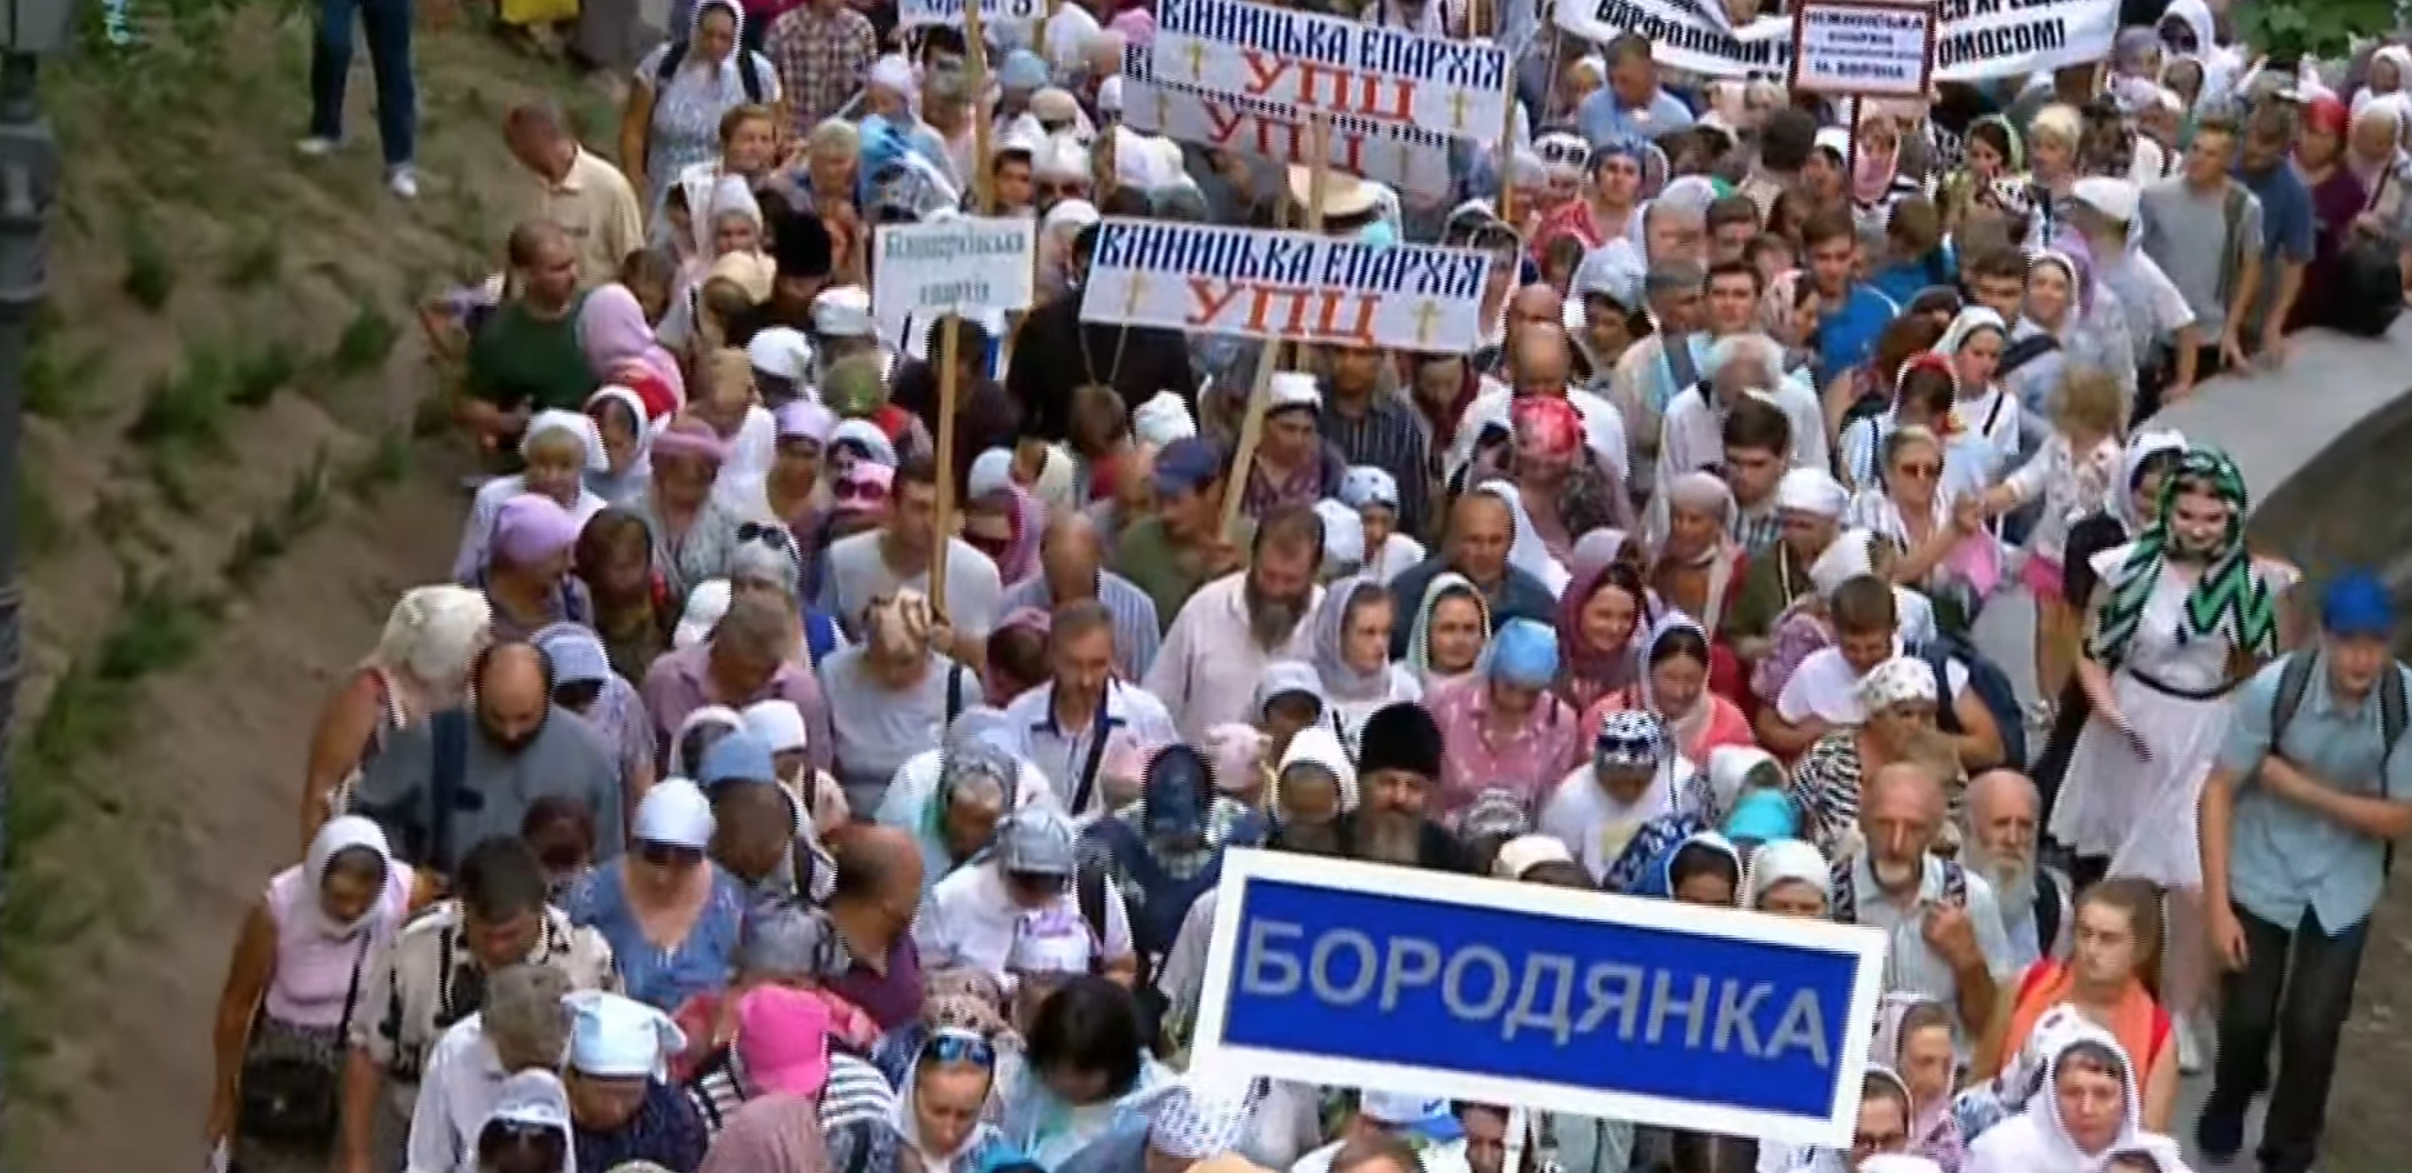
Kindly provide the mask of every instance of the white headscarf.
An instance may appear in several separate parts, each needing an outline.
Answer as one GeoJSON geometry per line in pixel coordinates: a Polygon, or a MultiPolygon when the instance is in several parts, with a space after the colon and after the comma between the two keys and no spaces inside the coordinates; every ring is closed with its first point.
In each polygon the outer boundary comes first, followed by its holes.
{"type": "Polygon", "coordinates": [[[1743,908],[1756,909],[1771,888],[1785,882],[1798,881],[1808,884],[1829,900],[1832,877],[1829,863],[1814,845],[1798,839],[1782,839],[1761,843],[1751,855],[1745,874],[1743,908]]]}
{"type": "Polygon", "coordinates": [[[1899,704],[1912,701],[1936,702],[1939,694],[1937,682],[1933,668],[1919,657],[1896,656],[1876,666],[1859,683],[1859,693],[1866,710],[1872,715],[1899,704]]]}
{"type": "Polygon", "coordinates": [[[383,831],[371,818],[346,814],[328,821],[314,836],[305,857],[301,875],[305,881],[283,914],[301,919],[326,938],[347,939],[374,928],[380,918],[398,910],[389,909],[385,895],[393,891],[396,864],[383,831]],[[329,866],[338,854],[356,848],[371,850],[385,862],[387,880],[377,899],[370,902],[358,917],[348,922],[338,922],[329,917],[319,896],[329,866]]]}
{"type": "Polygon", "coordinates": [[[593,418],[579,412],[554,409],[537,413],[529,422],[519,443],[519,451],[524,461],[536,440],[545,435],[560,431],[569,434],[580,443],[584,456],[584,471],[599,473],[608,471],[608,458],[598,426],[593,418]]]}
{"type": "Polygon", "coordinates": [[[1506,503],[1510,509],[1515,532],[1507,557],[1508,563],[1538,579],[1553,597],[1563,593],[1571,577],[1564,565],[1551,555],[1530,516],[1515,485],[1504,480],[1494,480],[1477,487],[1475,492],[1491,495],[1506,503]]]}

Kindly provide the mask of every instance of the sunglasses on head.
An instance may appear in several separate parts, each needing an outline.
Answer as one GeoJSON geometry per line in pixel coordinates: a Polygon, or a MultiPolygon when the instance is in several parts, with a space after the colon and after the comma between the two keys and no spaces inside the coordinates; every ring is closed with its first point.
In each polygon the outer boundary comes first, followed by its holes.
{"type": "Polygon", "coordinates": [[[770,545],[785,551],[792,551],[793,537],[789,530],[783,525],[753,521],[748,521],[741,524],[737,531],[737,536],[740,542],[759,542],[770,545]]]}
{"type": "Polygon", "coordinates": [[[924,1044],[921,1055],[922,1061],[932,1063],[967,1063],[984,1069],[993,1067],[996,1060],[995,1046],[984,1037],[958,1030],[942,1030],[931,1035],[924,1044]]]}
{"type": "Polygon", "coordinates": [[[638,849],[639,857],[647,864],[664,867],[677,866],[691,866],[702,863],[705,854],[702,849],[688,846],[647,840],[640,843],[638,849]]]}
{"type": "Polygon", "coordinates": [[[1547,139],[1536,145],[1536,153],[1543,163],[1552,167],[1573,169],[1579,171],[1587,165],[1591,153],[1588,144],[1572,139],[1547,139]]]}

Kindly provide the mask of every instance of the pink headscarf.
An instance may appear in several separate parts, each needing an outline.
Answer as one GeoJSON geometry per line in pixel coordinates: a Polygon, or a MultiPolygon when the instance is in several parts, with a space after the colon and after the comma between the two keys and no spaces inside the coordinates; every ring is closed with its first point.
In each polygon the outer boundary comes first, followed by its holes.
{"type": "Polygon", "coordinates": [[[730,1116],[705,1155],[698,1173],[829,1173],[831,1163],[823,1135],[817,1099],[798,1095],[776,1093],[751,1099],[730,1116]]]}
{"type": "Polygon", "coordinates": [[[579,535],[579,525],[570,513],[550,497],[532,493],[523,493],[505,502],[497,513],[491,544],[495,557],[512,565],[528,566],[558,555],[575,544],[579,535]]]}
{"type": "Polygon", "coordinates": [[[578,342],[596,378],[607,383],[621,381],[614,377],[627,367],[639,367],[668,386],[681,404],[686,396],[683,377],[674,358],[659,344],[638,300],[623,284],[609,284],[587,293],[578,311],[575,326],[578,342]]]}
{"type": "Polygon", "coordinates": [[[1045,527],[1045,509],[1035,496],[1017,486],[1008,486],[992,491],[982,499],[985,504],[1003,504],[1013,528],[1013,538],[1009,546],[995,558],[1000,582],[1010,587],[1027,579],[1038,572],[1040,547],[1045,527]],[[997,499],[1008,497],[1012,500],[1001,502],[997,499]]]}

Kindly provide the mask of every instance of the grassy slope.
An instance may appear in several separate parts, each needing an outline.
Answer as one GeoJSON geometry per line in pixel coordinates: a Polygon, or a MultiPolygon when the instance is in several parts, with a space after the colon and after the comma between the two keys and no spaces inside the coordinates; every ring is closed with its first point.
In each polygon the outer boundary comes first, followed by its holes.
{"type": "Polygon", "coordinates": [[[176,9],[144,10],[138,47],[52,67],[44,90],[67,153],[53,264],[53,303],[37,325],[23,475],[33,643],[10,810],[11,889],[0,929],[13,1158],[47,1154],[62,1169],[107,1152],[120,1167],[167,1167],[198,1156],[189,1089],[149,1095],[143,1073],[162,1065],[187,1078],[206,1051],[207,1012],[241,899],[293,851],[287,819],[225,822],[225,811],[285,810],[321,677],[364,648],[392,589],[425,575],[458,507],[411,438],[413,417],[433,380],[411,313],[414,298],[492,267],[521,183],[498,139],[500,115],[511,103],[549,94],[590,127],[610,127],[600,92],[553,67],[511,55],[474,30],[422,31],[418,46],[425,195],[415,207],[390,200],[379,183],[365,56],[356,64],[350,124],[361,141],[335,160],[303,163],[289,149],[305,115],[309,27],[283,6],[180,0],[176,9]],[[216,672],[233,691],[292,672],[256,736],[212,744],[227,716],[197,717],[192,678],[216,672]],[[191,977],[148,994],[183,1018],[164,1039],[139,1016],[97,1011],[103,981],[117,986],[129,959],[164,959],[191,977]],[[97,1108],[112,1093],[165,1113],[130,1131],[97,1108]],[[295,638],[324,627],[326,650],[295,638]],[[145,683],[184,668],[174,689],[145,683]],[[360,541],[377,528],[407,540],[360,541]],[[159,1134],[129,1148],[125,1132],[159,1134]]]}

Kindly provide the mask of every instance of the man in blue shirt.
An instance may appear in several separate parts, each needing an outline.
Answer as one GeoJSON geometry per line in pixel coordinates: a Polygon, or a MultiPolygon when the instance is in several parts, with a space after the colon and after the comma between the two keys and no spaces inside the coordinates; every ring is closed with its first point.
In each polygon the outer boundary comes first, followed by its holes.
{"type": "Polygon", "coordinates": [[[2321,600],[2322,639],[2266,667],[2239,691],[2226,739],[2202,793],[2200,819],[2204,903],[2216,959],[2225,966],[2214,1083],[2197,1126],[2196,1143],[2214,1164],[2225,1164],[2241,1150],[2247,1107],[2260,1090],[2270,1095],[2258,1157],[2264,1173],[2307,1173],[2315,1157],[2340,1040],[2373,911],[2383,887],[2390,843],[2412,832],[2412,754],[2400,746],[2409,673],[2390,654],[2397,617],[2385,584],[2365,572],[2350,572],[2326,588],[2321,600]],[[2276,1081],[2269,1079],[2268,1054],[2275,1035],[2279,1060],[2276,1081]]]}
{"type": "MultiPolygon", "coordinates": [[[[2282,328],[2301,293],[2307,266],[2314,256],[2316,243],[2316,215],[2311,193],[2289,160],[2295,130],[2292,112],[2282,103],[2270,103],[2255,111],[2247,121],[2235,175],[2258,199],[2262,212],[2263,287],[2254,294],[2260,333],[2256,351],[2267,364],[2284,360],[2282,328]]],[[[2241,323],[2238,334],[2249,343],[2253,336],[2242,333],[2251,324],[2241,323]]]]}
{"type": "Polygon", "coordinates": [[[1820,388],[1869,359],[1879,335],[1899,313],[1899,307],[1873,287],[1855,279],[1861,248],[1854,222],[1848,210],[1837,208],[1812,215],[1802,228],[1810,276],[1820,307],[1816,338],[1817,362],[1816,379],[1820,388]]]}
{"type": "Polygon", "coordinates": [[[1691,110],[1660,87],[1648,39],[1629,32],[1610,42],[1604,55],[1608,66],[1607,84],[1586,98],[1576,112],[1578,128],[1595,149],[1614,141],[1654,141],[1671,132],[1686,130],[1694,124],[1691,110]]]}

